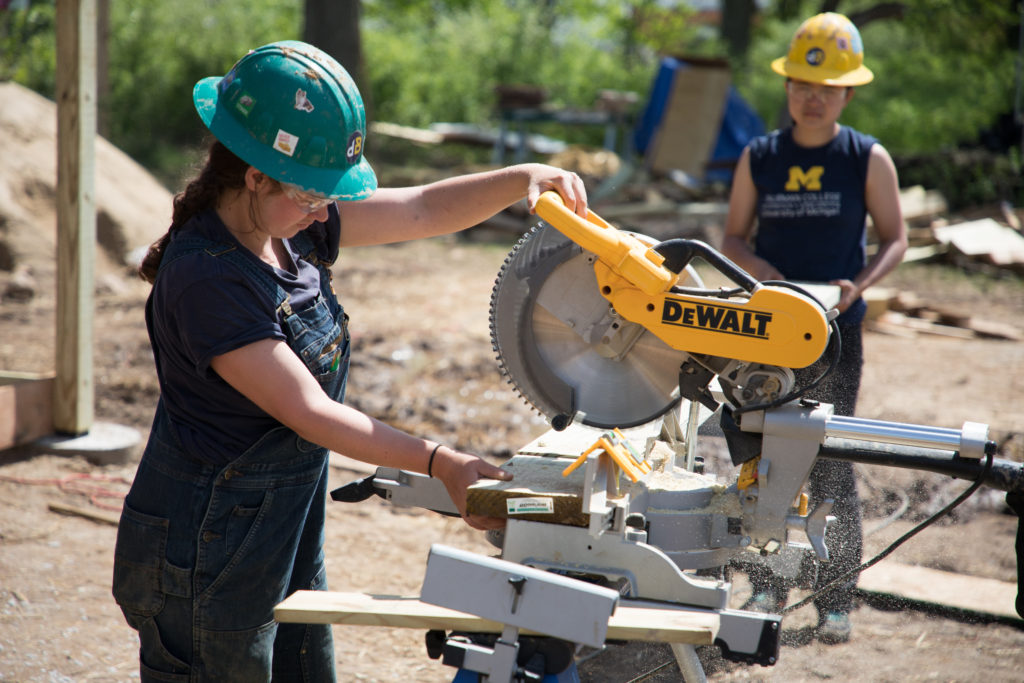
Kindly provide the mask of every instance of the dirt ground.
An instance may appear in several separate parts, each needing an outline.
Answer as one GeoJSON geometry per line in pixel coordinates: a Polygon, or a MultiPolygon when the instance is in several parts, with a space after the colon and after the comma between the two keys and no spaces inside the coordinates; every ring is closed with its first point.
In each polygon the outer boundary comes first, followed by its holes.
{"type": "MultiPolygon", "coordinates": [[[[348,399],[357,407],[412,432],[477,452],[498,462],[547,428],[499,375],[489,340],[487,312],[491,285],[510,244],[473,243],[449,238],[402,246],[353,250],[342,255],[335,284],[352,319],[355,351],[348,399]]],[[[136,463],[96,466],[79,457],[8,452],[0,458],[0,680],[28,682],[123,681],[137,679],[137,641],[109,594],[115,526],[49,510],[50,503],[62,502],[103,512],[102,506],[118,506],[136,463]]],[[[861,599],[852,617],[855,632],[849,644],[825,647],[808,634],[815,614],[811,606],[786,616],[781,661],[771,668],[731,665],[708,674],[713,681],[1020,681],[1024,675],[1024,631],[1017,625],[905,607],[896,609],[861,599]]],[[[1024,343],[883,334],[869,331],[866,336],[866,369],[858,412],[865,417],[958,428],[966,419],[988,423],[1003,446],[1001,457],[1020,459],[1024,437],[1024,343]]],[[[376,499],[357,505],[329,503],[326,551],[330,586],[336,590],[417,595],[430,544],[438,542],[491,555],[493,548],[462,522],[419,511],[396,509],[376,499]]],[[[131,426],[145,436],[158,393],[142,317],[146,286],[130,278],[107,274],[99,278],[95,325],[96,420],[131,426]]],[[[972,498],[949,520],[930,527],[893,554],[890,560],[1015,582],[1013,547],[1016,519],[1005,514],[1002,496],[990,492],[972,498]]],[[[339,680],[431,683],[451,680],[455,672],[426,657],[422,631],[366,627],[334,627],[339,680]]],[[[905,265],[885,282],[991,319],[1017,323],[1024,318],[1024,281],[958,277],[949,267],[905,265]]],[[[966,484],[934,475],[859,466],[868,528],[893,509],[896,488],[911,492],[911,507],[901,520],[866,538],[867,553],[874,554],[937,506],[953,498],[966,484]]],[[[53,370],[53,292],[45,286],[33,301],[0,301],[0,368],[29,372],[53,370]]],[[[622,682],[656,668],[665,660],[653,655],[632,664],[622,682]]],[[[338,466],[331,468],[335,485],[360,477],[362,472],[338,466]]],[[[666,668],[656,680],[679,680],[666,668]]],[[[737,583],[736,600],[745,597],[737,583]]]]}

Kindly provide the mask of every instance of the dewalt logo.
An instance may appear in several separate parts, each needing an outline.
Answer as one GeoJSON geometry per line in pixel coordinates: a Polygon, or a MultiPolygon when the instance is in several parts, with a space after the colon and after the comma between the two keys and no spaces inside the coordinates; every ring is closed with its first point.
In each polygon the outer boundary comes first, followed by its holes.
{"type": "Polygon", "coordinates": [[[767,340],[769,336],[769,326],[773,316],[772,312],[742,309],[734,307],[692,303],[688,301],[666,298],[663,306],[662,323],[677,326],[686,327],[767,340]]]}
{"type": "Polygon", "coordinates": [[[789,177],[784,189],[793,192],[798,191],[802,188],[809,191],[820,191],[822,187],[821,184],[821,178],[824,172],[824,166],[812,166],[806,172],[798,166],[793,166],[789,168],[789,177]]]}

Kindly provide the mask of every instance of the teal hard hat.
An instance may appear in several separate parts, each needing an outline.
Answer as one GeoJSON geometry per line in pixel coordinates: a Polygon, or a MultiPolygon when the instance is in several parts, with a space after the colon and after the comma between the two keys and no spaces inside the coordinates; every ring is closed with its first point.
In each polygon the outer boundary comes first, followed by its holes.
{"type": "Polygon", "coordinates": [[[240,59],[225,76],[204,78],[194,86],[193,99],[198,114],[214,136],[243,161],[272,178],[334,199],[355,200],[366,198],[377,189],[376,176],[363,155],[366,132],[364,104],[353,79],[339,63],[320,49],[300,41],[280,41],[257,48],[240,59]]]}

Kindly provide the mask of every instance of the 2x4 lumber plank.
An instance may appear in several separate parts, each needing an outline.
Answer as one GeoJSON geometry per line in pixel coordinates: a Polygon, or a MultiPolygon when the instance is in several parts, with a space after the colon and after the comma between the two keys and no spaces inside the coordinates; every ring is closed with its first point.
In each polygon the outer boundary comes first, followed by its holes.
{"type": "MultiPolygon", "coordinates": [[[[409,597],[328,591],[297,591],[275,608],[275,620],[284,623],[311,623],[473,631],[501,633],[503,626],[496,622],[423,602],[417,597],[409,597]]],[[[719,618],[715,611],[669,606],[638,601],[621,601],[608,623],[607,639],[704,645],[712,644],[719,628],[719,618]]]]}

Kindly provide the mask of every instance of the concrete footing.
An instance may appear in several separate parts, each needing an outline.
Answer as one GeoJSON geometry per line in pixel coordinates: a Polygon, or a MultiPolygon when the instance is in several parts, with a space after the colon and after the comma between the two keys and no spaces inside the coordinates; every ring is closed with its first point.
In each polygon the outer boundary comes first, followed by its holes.
{"type": "Polygon", "coordinates": [[[65,455],[79,455],[96,464],[102,465],[127,463],[135,457],[142,441],[140,433],[136,429],[111,423],[95,422],[89,432],[83,435],[52,435],[41,437],[32,443],[33,451],[65,455]]]}

